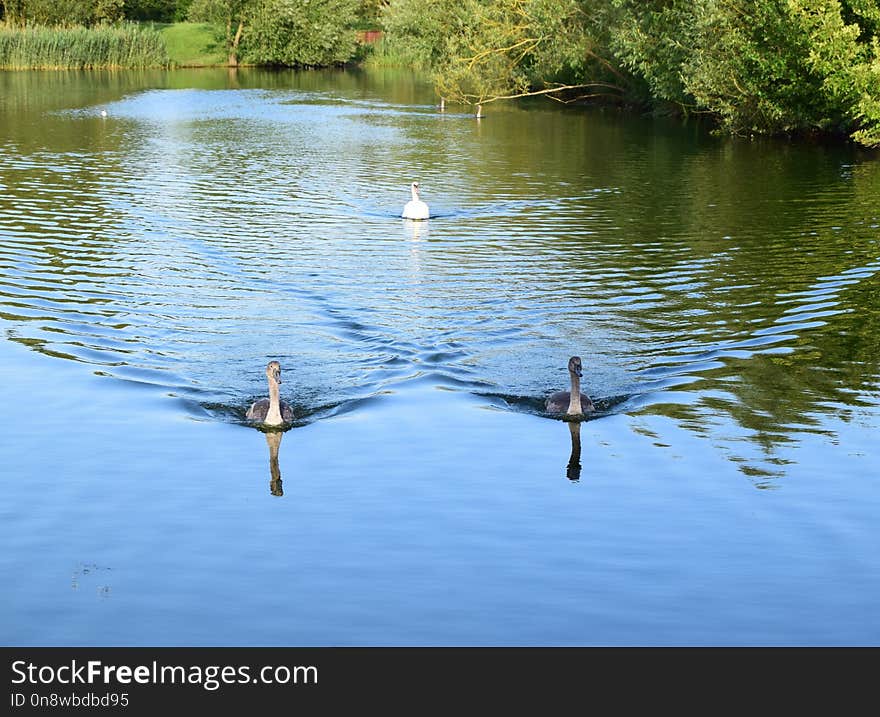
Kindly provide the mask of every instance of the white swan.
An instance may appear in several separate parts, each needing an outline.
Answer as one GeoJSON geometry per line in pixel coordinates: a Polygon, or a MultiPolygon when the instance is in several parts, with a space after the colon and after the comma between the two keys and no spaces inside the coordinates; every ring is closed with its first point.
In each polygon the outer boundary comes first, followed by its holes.
{"type": "Polygon", "coordinates": [[[266,371],[269,387],[269,398],[263,398],[255,401],[247,411],[246,418],[250,421],[261,423],[268,426],[277,426],[292,422],[294,418],[293,410],[287,402],[279,400],[279,384],[281,384],[281,367],[278,361],[273,360],[267,364],[266,371]]]}
{"type": "Polygon", "coordinates": [[[419,198],[419,182],[411,182],[411,190],[412,198],[404,207],[402,215],[403,218],[418,220],[425,220],[429,218],[429,206],[419,198]]]}
{"type": "Polygon", "coordinates": [[[570,416],[582,415],[594,410],[594,405],[588,395],[580,393],[580,380],[582,376],[582,363],[579,356],[571,356],[568,365],[571,381],[571,390],[556,392],[547,398],[545,406],[548,413],[565,413],[570,416]]]}

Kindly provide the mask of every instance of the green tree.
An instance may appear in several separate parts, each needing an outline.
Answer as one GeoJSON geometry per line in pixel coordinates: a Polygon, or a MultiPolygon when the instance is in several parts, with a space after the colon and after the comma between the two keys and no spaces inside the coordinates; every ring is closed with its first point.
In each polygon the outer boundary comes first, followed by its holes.
{"type": "Polygon", "coordinates": [[[227,50],[229,66],[237,66],[239,61],[239,49],[245,30],[246,25],[252,18],[257,4],[257,0],[193,0],[189,8],[188,18],[194,21],[211,23],[220,29],[221,35],[219,39],[223,42],[227,50]]]}
{"type": "Polygon", "coordinates": [[[433,3],[422,0],[393,0],[381,8],[380,19],[386,34],[386,41],[396,54],[405,58],[411,65],[425,69],[431,69],[437,66],[447,54],[446,39],[457,33],[464,14],[458,11],[462,3],[458,0],[437,0],[433,3]]]}
{"type": "Polygon", "coordinates": [[[125,0],[124,5],[125,15],[129,20],[164,22],[172,22],[186,19],[190,3],[186,0],[125,0]]]}
{"type": "Polygon", "coordinates": [[[94,14],[94,3],[79,0],[26,0],[23,4],[27,24],[33,24],[51,26],[61,26],[88,25],[92,23],[94,14]]]}
{"type": "Polygon", "coordinates": [[[865,145],[880,144],[880,65],[876,32],[878,15],[858,2],[846,7],[837,0],[786,0],[782,2],[748,2],[744,0],[704,0],[697,6],[694,51],[682,67],[684,84],[700,106],[716,115],[727,130],[740,133],[786,133],[810,131],[844,132],[865,145]],[[845,16],[855,21],[847,25],[845,16]]]}
{"type": "Polygon", "coordinates": [[[22,26],[25,22],[26,16],[25,0],[0,0],[0,16],[6,25],[16,27],[22,26]]]}
{"type": "Polygon", "coordinates": [[[468,0],[432,3],[428,12],[423,1],[415,0],[393,0],[384,13],[385,26],[394,41],[421,64],[432,68],[439,93],[455,101],[479,105],[489,102],[532,94],[547,94],[558,98],[602,94],[621,96],[625,79],[594,37],[594,19],[580,0],[468,0]]]}
{"type": "Polygon", "coordinates": [[[92,16],[93,21],[100,23],[113,23],[120,22],[124,17],[124,0],[95,0],[95,3],[92,16]]]}
{"type": "Polygon", "coordinates": [[[829,117],[819,117],[814,120],[821,126],[826,123],[843,126],[857,141],[870,146],[880,145],[880,38],[877,33],[880,22],[880,6],[861,0],[850,2],[848,7],[836,0],[789,0],[788,7],[800,31],[807,37],[809,48],[806,64],[811,73],[817,77],[822,93],[834,110],[829,117]],[[850,16],[854,22],[848,24],[844,16],[850,16]]]}
{"type": "Polygon", "coordinates": [[[875,0],[460,0],[392,0],[382,13],[388,48],[433,72],[439,93],[454,100],[477,104],[538,93],[565,100],[599,96],[685,113],[700,112],[715,118],[724,130],[736,133],[834,132],[847,134],[864,145],[880,147],[880,4],[875,0]]]}
{"type": "Polygon", "coordinates": [[[250,20],[246,46],[248,60],[263,64],[279,64],[293,66],[324,66],[342,63],[351,59],[356,52],[356,38],[354,29],[360,4],[359,0],[258,0],[250,20]]]}
{"type": "Polygon", "coordinates": [[[360,25],[366,28],[376,28],[379,22],[382,10],[388,3],[388,0],[358,0],[357,18],[360,25]]]}
{"type": "Polygon", "coordinates": [[[3,7],[3,15],[6,23],[15,26],[31,24],[55,27],[87,26],[103,23],[115,23],[124,19],[124,0],[1,0],[3,7]]]}
{"type": "Polygon", "coordinates": [[[695,16],[694,9],[699,0],[612,0],[596,17],[597,34],[604,38],[608,51],[637,81],[629,86],[637,98],[643,101],[664,101],[683,108],[693,105],[693,98],[684,87],[681,69],[692,54],[695,16]]]}

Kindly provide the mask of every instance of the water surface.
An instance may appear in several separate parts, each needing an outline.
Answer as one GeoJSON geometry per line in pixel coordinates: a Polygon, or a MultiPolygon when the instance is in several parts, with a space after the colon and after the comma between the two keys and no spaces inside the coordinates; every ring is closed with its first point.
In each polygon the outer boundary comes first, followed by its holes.
{"type": "Polygon", "coordinates": [[[0,600],[0,639],[11,645],[870,644],[880,644],[877,429],[880,424],[879,171],[876,157],[847,148],[713,137],[698,127],[538,102],[496,107],[480,122],[455,106],[438,113],[430,87],[408,73],[208,71],[128,73],[0,73],[0,370],[8,409],[0,420],[2,564],[8,582],[0,600]],[[284,366],[283,396],[294,406],[298,422],[285,434],[265,434],[242,423],[246,407],[266,390],[263,368],[270,358],[284,366]],[[567,385],[566,363],[572,353],[584,357],[584,387],[599,409],[589,422],[571,425],[543,414],[543,397],[567,385]],[[419,224],[398,218],[415,179],[434,217],[419,224]]]}

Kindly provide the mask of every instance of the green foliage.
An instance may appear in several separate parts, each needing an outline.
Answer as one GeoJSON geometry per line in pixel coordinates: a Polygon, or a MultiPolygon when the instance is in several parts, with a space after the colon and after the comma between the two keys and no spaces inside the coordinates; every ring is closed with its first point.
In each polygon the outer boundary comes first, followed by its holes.
{"type": "Polygon", "coordinates": [[[24,4],[24,15],[28,23],[46,26],[72,26],[93,24],[95,7],[94,2],[84,2],[80,0],[27,0],[24,4]]]}
{"type": "Polygon", "coordinates": [[[191,28],[200,28],[194,37],[188,30],[172,32],[176,58],[182,59],[182,64],[238,64],[240,55],[251,63],[308,66],[326,66],[350,61],[359,52],[354,27],[375,27],[384,0],[0,0],[4,23],[8,28],[35,25],[50,27],[76,27],[118,23],[124,19],[165,23],[187,19],[192,21],[191,28]],[[204,30],[211,27],[212,37],[205,42],[204,30]],[[217,62],[218,51],[225,56],[217,62]]]}
{"type": "Polygon", "coordinates": [[[681,69],[693,52],[694,9],[699,3],[692,0],[614,0],[599,17],[601,36],[606,39],[609,53],[645,87],[641,98],[665,101],[682,106],[691,105],[692,99],[683,84],[681,69]]]}
{"type": "Polygon", "coordinates": [[[358,0],[358,6],[356,14],[357,20],[357,25],[359,29],[376,29],[379,27],[380,17],[383,7],[387,4],[387,0],[358,0]]]}
{"type": "Polygon", "coordinates": [[[521,23],[522,3],[518,0],[511,0],[510,4],[499,2],[484,4],[476,0],[462,0],[446,18],[454,23],[455,31],[445,36],[442,48],[442,58],[435,63],[435,80],[440,94],[454,101],[480,104],[493,97],[520,93],[528,90],[529,76],[523,59],[535,47],[537,40],[528,26],[521,23]]]}
{"type": "Polygon", "coordinates": [[[0,16],[6,26],[19,27],[24,23],[26,16],[25,0],[0,0],[0,16]]]}
{"type": "Polygon", "coordinates": [[[391,0],[381,13],[387,37],[382,52],[433,71],[438,91],[446,97],[474,103],[538,92],[571,99],[573,95],[556,91],[575,85],[589,96],[604,95],[649,105],[711,115],[726,131],[746,133],[844,132],[863,145],[880,145],[880,4],[875,0],[460,0],[391,0]]]}
{"type": "Polygon", "coordinates": [[[124,10],[126,18],[132,20],[168,23],[185,20],[189,9],[190,0],[124,0],[124,10]]]}
{"type": "Polygon", "coordinates": [[[121,21],[124,17],[124,13],[123,8],[124,4],[124,0],[95,0],[94,10],[92,16],[94,21],[98,23],[115,23],[121,21]]]}
{"type": "Polygon", "coordinates": [[[230,55],[230,64],[235,64],[239,52],[248,63],[296,66],[325,66],[349,61],[356,54],[357,46],[354,29],[363,0],[193,0],[190,9],[191,20],[210,23],[218,29],[219,38],[226,46],[230,55]]]}
{"type": "Polygon", "coordinates": [[[189,5],[188,19],[195,22],[206,22],[225,27],[228,24],[235,23],[246,18],[251,14],[256,0],[192,0],[189,5]]]}
{"type": "Polygon", "coordinates": [[[800,29],[809,40],[808,68],[820,79],[821,91],[831,105],[831,116],[826,121],[834,123],[849,131],[857,141],[870,146],[880,145],[880,39],[876,34],[880,17],[880,8],[862,1],[851,2],[849,9],[856,22],[846,24],[841,3],[836,0],[789,0],[789,9],[800,29]],[[871,38],[869,42],[859,40],[871,38]]]}
{"type": "Polygon", "coordinates": [[[363,59],[364,64],[375,67],[393,67],[397,68],[404,67],[413,66],[413,57],[402,53],[396,46],[389,42],[387,38],[384,37],[378,41],[373,43],[364,48],[365,56],[363,59]]]}
{"type": "Polygon", "coordinates": [[[446,58],[448,54],[446,46],[447,40],[459,31],[459,24],[463,18],[463,14],[456,12],[461,4],[458,0],[436,0],[430,3],[423,0],[393,0],[380,11],[380,19],[386,34],[384,53],[401,58],[405,64],[424,69],[433,68],[446,58]]]}
{"type": "Polygon", "coordinates": [[[238,50],[246,25],[249,24],[254,15],[258,0],[192,0],[189,9],[188,17],[191,21],[207,23],[215,27],[217,40],[227,49],[229,65],[236,65],[238,61],[238,50]]]}
{"type": "MultiPolygon", "coordinates": [[[[861,26],[866,36],[870,36],[877,35],[880,30],[880,4],[875,0],[848,0],[842,7],[844,20],[849,24],[855,22],[861,26]]],[[[860,39],[864,40],[865,36],[860,39]]]]}
{"type": "Polygon", "coordinates": [[[587,77],[598,80],[620,77],[614,66],[609,63],[609,58],[601,32],[601,15],[599,6],[595,3],[585,3],[580,0],[530,0],[524,7],[521,19],[539,39],[529,57],[529,72],[536,82],[545,82],[555,80],[574,82],[587,77]]]}
{"type": "Polygon", "coordinates": [[[263,64],[276,64],[292,66],[325,66],[343,63],[351,59],[356,52],[356,38],[354,29],[360,0],[258,0],[245,40],[245,53],[248,61],[263,64]]]}
{"type": "Polygon", "coordinates": [[[183,67],[195,67],[202,66],[223,65],[227,63],[228,59],[227,51],[221,40],[217,39],[216,27],[206,23],[198,23],[180,22],[166,25],[156,26],[165,41],[169,57],[174,66],[183,67]]]}
{"type": "Polygon", "coordinates": [[[123,24],[115,26],[50,28],[31,25],[25,28],[0,28],[0,69],[78,69],[163,67],[169,64],[165,43],[159,33],[151,28],[133,24],[123,24]]]}
{"type": "Polygon", "coordinates": [[[695,8],[694,49],[682,67],[685,84],[699,106],[706,108],[718,116],[725,127],[733,132],[785,132],[795,130],[810,106],[822,102],[818,89],[805,64],[808,49],[805,38],[796,34],[795,27],[783,1],[757,4],[751,8],[744,7],[747,0],[703,0],[695,8]]]}
{"type": "Polygon", "coordinates": [[[880,19],[855,2],[862,13],[848,13],[855,20],[864,18],[864,25],[844,22],[844,6],[837,0],[791,0],[775,3],[754,3],[743,0],[704,0],[696,17],[695,50],[682,68],[686,86],[700,105],[719,117],[724,127],[733,132],[773,133],[814,131],[845,132],[864,145],[880,144],[880,64],[878,58],[876,20],[880,19]]]}
{"type": "Polygon", "coordinates": [[[67,27],[119,22],[124,19],[124,0],[0,0],[3,10],[2,14],[7,25],[19,27],[29,24],[67,27]]]}
{"type": "Polygon", "coordinates": [[[0,0],[0,19],[8,25],[21,26],[28,23],[57,26],[89,25],[109,22],[114,23],[125,19],[137,21],[171,22],[184,20],[191,0],[0,0]]]}
{"type": "Polygon", "coordinates": [[[501,97],[521,94],[535,87],[545,90],[589,75],[591,86],[609,89],[617,74],[592,36],[588,16],[581,0],[463,0],[426,3],[422,0],[393,0],[383,11],[383,21],[391,52],[410,59],[411,65],[433,69],[440,95],[459,102],[480,103],[501,97]]]}

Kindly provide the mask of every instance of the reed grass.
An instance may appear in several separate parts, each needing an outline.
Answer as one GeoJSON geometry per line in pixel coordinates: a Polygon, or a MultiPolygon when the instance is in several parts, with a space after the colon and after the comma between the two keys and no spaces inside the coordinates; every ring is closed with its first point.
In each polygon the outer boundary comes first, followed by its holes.
{"type": "Polygon", "coordinates": [[[406,67],[423,70],[427,69],[417,58],[403,51],[384,37],[377,41],[363,46],[363,62],[366,66],[399,68],[406,67]]]}
{"type": "Polygon", "coordinates": [[[24,28],[0,28],[0,69],[12,70],[29,69],[109,69],[165,67],[170,63],[165,40],[158,31],[150,27],[132,23],[111,26],[105,25],[88,28],[84,27],[49,27],[31,26],[24,28]]]}

